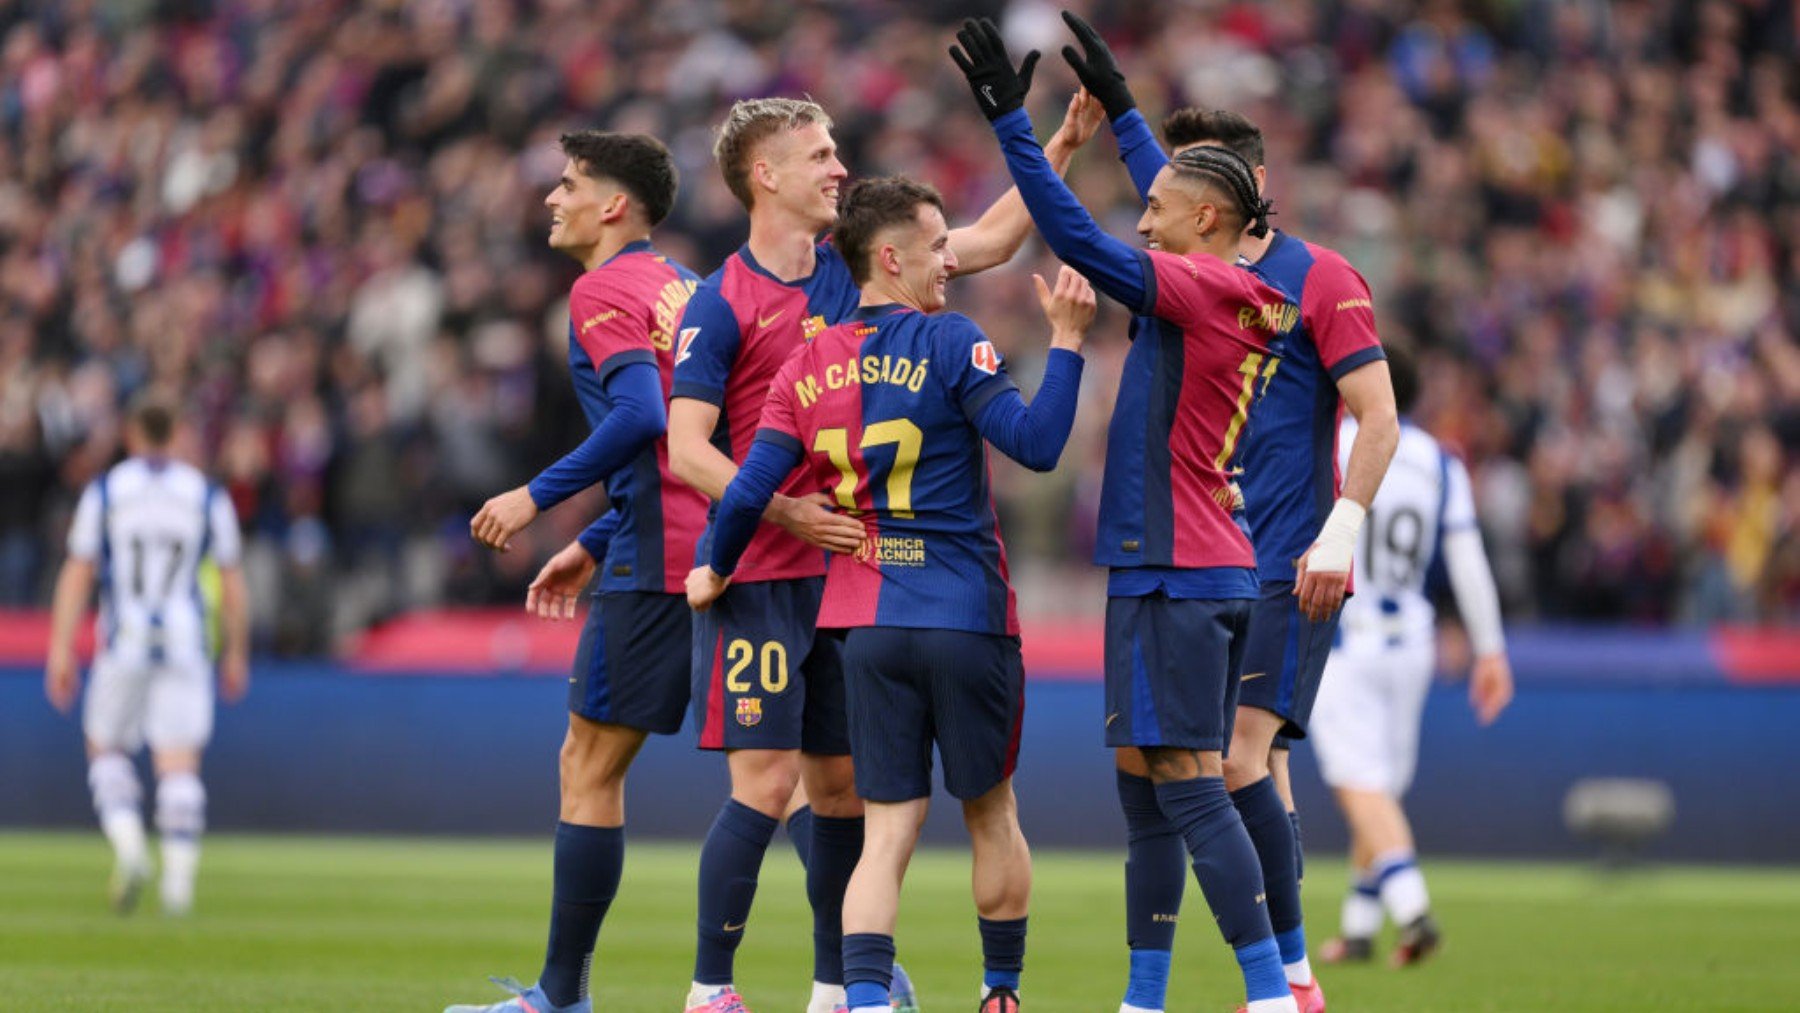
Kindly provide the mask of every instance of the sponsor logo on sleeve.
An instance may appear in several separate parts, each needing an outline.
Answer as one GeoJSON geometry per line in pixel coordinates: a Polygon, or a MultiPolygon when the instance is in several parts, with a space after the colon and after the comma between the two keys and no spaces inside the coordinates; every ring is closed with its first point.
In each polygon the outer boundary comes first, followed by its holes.
{"type": "Polygon", "coordinates": [[[690,357],[692,344],[700,332],[700,327],[681,328],[678,334],[676,364],[686,361],[690,357]]]}
{"type": "Polygon", "coordinates": [[[1000,357],[995,347],[991,341],[983,340],[973,345],[971,353],[971,361],[974,368],[988,375],[995,375],[999,367],[1000,357]]]}

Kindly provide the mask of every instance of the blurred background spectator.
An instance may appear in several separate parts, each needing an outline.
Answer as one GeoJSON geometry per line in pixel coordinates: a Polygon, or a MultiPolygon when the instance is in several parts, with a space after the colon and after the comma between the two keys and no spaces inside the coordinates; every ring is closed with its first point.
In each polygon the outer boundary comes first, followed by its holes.
{"type": "MultiPolygon", "coordinates": [[[[683,195],[658,245],[704,275],[745,237],[744,219],[710,162],[710,127],[735,97],[805,93],[825,101],[852,171],[913,174],[937,184],[964,221],[1006,188],[995,145],[943,53],[954,16],[996,13],[1017,49],[1061,47],[1060,0],[976,4],[743,0],[68,0],[0,5],[0,605],[45,604],[74,497],[119,451],[120,405],[146,384],[176,388],[193,411],[194,453],[230,492],[246,529],[258,644],[285,653],[330,652],[366,625],[408,608],[517,601],[533,571],[604,503],[594,492],[535,526],[522,551],[492,556],[469,541],[466,520],[485,497],[517,484],[584,435],[567,381],[565,294],[578,269],[546,249],[543,197],[562,165],[557,134],[584,126],[650,132],[668,141],[683,168],[683,195]]],[[[1264,126],[1278,225],[1343,251],[1373,285],[1385,340],[1417,348],[1426,379],[1419,419],[1467,455],[1510,617],[1693,623],[1800,620],[1800,62],[1792,0],[1563,0],[1130,3],[1075,2],[1113,42],[1152,122],[1179,103],[1237,108],[1264,126]]],[[[1107,416],[1124,350],[1124,314],[1112,307],[1096,331],[1077,434],[1057,474],[1039,479],[996,461],[996,479],[1025,607],[1058,615],[1101,608],[1100,580],[1087,565],[1107,416]]],[[[1030,387],[1044,333],[1026,273],[1049,268],[1035,244],[1014,268],[956,285],[954,304],[986,326],[1030,387]]],[[[1072,182],[1116,234],[1130,235],[1137,201],[1104,136],[1077,163],[1072,182]]],[[[1053,129],[1073,79],[1052,57],[1033,87],[1039,133],[1053,129]]]]}

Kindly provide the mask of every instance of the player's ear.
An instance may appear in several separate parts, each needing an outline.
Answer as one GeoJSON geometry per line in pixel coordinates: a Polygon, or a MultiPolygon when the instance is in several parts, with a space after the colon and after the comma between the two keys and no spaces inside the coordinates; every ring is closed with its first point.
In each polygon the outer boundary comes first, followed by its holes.
{"type": "Polygon", "coordinates": [[[1260,196],[1266,188],[1266,182],[1267,176],[1266,167],[1260,165],[1253,168],[1253,173],[1258,195],[1260,196]]]}
{"type": "Polygon", "coordinates": [[[602,222],[609,223],[616,222],[625,216],[630,210],[630,197],[622,191],[615,191],[601,208],[600,215],[602,222]]]}
{"type": "Polygon", "coordinates": [[[757,187],[770,193],[775,193],[778,189],[774,168],[767,160],[757,159],[752,162],[750,168],[750,178],[757,187]]]}
{"type": "Polygon", "coordinates": [[[886,243],[879,247],[877,257],[882,270],[887,274],[896,276],[901,273],[899,250],[893,243],[886,243]]]}

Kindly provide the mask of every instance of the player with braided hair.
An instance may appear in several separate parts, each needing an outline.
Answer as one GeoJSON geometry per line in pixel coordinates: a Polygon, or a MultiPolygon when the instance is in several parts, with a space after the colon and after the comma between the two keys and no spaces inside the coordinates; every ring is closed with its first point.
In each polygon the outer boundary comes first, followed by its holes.
{"type": "MultiPolygon", "coordinates": [[[[1225,779],[1257,849],[1285,971],[1303,1013],[1323,1013],[1325,1002],[1308,959],[1300,900],[1301,857],[1298,823],[1287,775],[1288,739],[1303,737],[1349,584],[1352,546],[1400,437],[1392,384],[1376,330],[1370,288],[1341,255],[1286,233],[1251,227],[1240,252],[1265,277],[1292,294],[1301,311],[1278,371],[1272,363],[1265,369],[1240,483],[1257,556],[1260,593],[1252,615],[1225,779]],[[1346,407],[1359,424],[1340,473],[1336,423],[1346,407]]],[[[1149,803],[1153,786],[1133,750],[1120,750],[1118,788],[1128,821],[1127,930],[1132,959],[1125,1013],[1145,1013],[1162,1009],[1175,919],[1183,887],[1179,834],[1149,803]]],[[[1062,54],[1107,113],[1131,178],[1145,197],[1170,161],[1149,130],[1109,48],[1086,21],[1063,14],[1081,48],[1065,47],[1062,54]]],[[[1251,167],[1255,198],[1260,202],[1266,176],[1261,133],[1251,121],[1227,110],[1181,109],[1163,124],[1176,164],[1229,151],[1251,167]]]]}
{"type": "Polygon", "coordinates": [[[1230,732],[1251,609],[1259,594],[1254,555],[1231,476],[1264,368],[1280,354],[1284,334],[1299,317],[1294,302],[1254,271],[1235,268],[1247,226],[1266,230],[1268,209],[1256,193],[1250,166],[1230,152],[1200,152],[1163,167],[1153,182],[1138,230],[1149,251],[1135,249],[1105,233],[1054,172],[1033,134],[1015,69],[992,22],[967,22],[952,53],[1000,141],[1009,171],[1042,236],[1057,255],[1137,315],[1109,433],[1095,559],[1109,570],[1105,656],[1107,745],[1136,753],[1154,785],[1146,803],[1182,836],[1213,914],[1243,969],[1250,1011],[1296,1011],[1269,916],[1256,849],[1224,783],[1223,754],[1230,732]]]}

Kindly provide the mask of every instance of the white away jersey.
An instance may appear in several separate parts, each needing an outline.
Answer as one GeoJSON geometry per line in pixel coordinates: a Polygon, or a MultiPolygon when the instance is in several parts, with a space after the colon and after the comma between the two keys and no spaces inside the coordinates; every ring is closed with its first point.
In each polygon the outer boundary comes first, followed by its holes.
{"type": "MultiPolygon", "coordinates": [[[[1398,445],[1388,471],[1370,509],[1354,557],[1354,594],[1345,604],[1339,626],[1346,643],[1356,638],[1381,637],[1390,647],[1432,641],[1435,613],[1425,593],[1427,574],[1445,534],[1477,526],[1469,475],[1464,465],[1421,428],[1403,420],[1398,445]]],[[[1339,439],[1340,468],[1346,468],[1357,427],[1355,421],[1346,415],[1341,424],[1339,439]]]]}
{"type": "Polygon", "coordinates": [[[198,661],[206,659],[206,625],[198,581],[199,562],[209,554],[221,567],[239,564],[240,538],[235,513],[228,498],[193,467],[179,462],[132,458],[113,467],[88,486],[79,502],[67,544],[70,557],[98,563],[100,570],[100,640],[105,656],[125,663],[198,661]]]}

